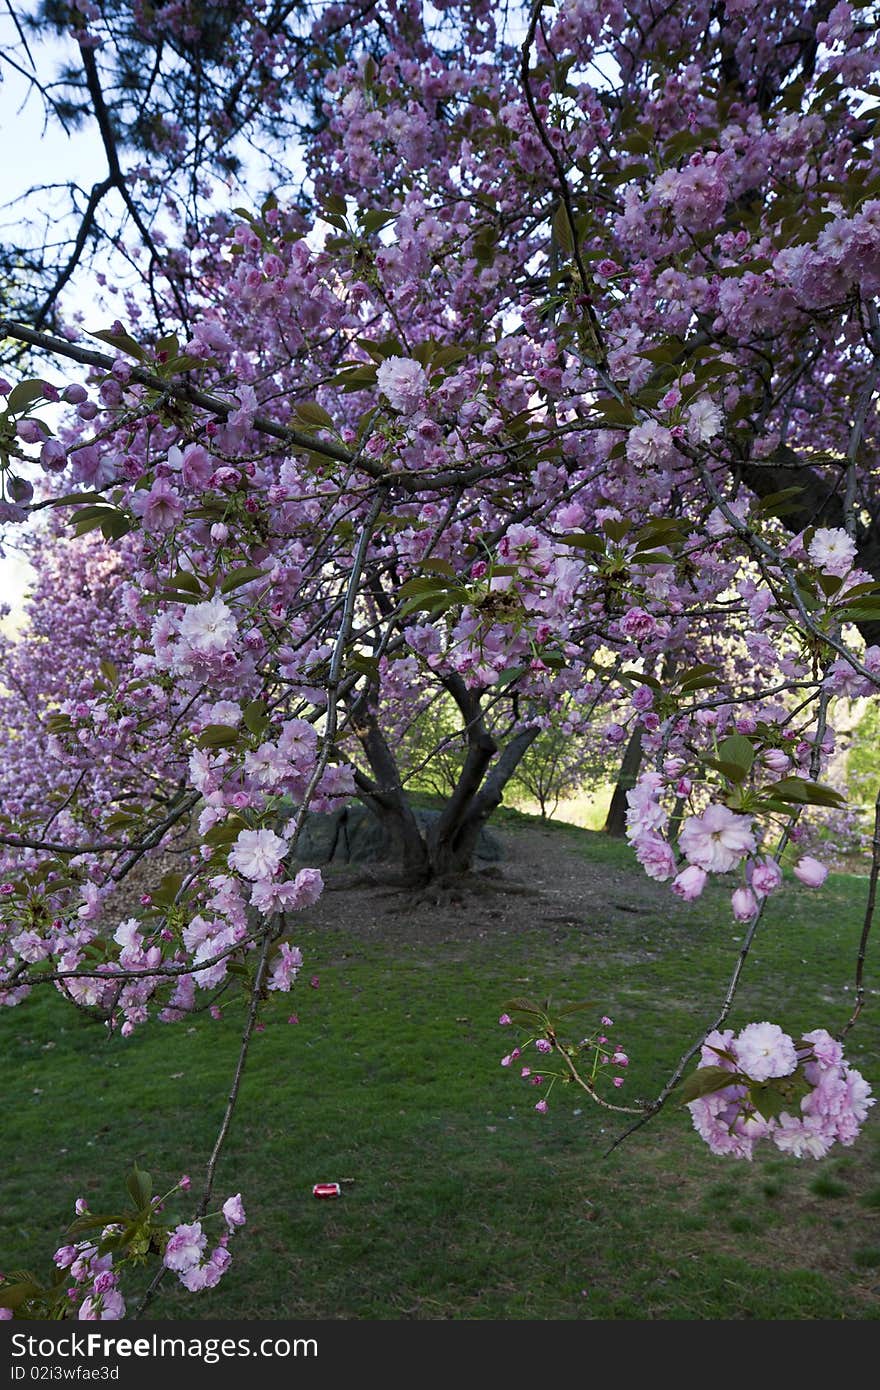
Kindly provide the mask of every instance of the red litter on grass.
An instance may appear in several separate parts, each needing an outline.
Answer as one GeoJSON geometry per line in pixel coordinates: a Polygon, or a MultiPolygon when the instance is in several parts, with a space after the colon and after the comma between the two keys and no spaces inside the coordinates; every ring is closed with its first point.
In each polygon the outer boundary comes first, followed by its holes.
{"type": "Polygon", "coordinates": [[[341,1197],[341,1185],[337,1182],[330,1182],[328,1183],[318,1183],[313,1186],[312,1192],[314,1197],[322,1199],[341,1197]]]}

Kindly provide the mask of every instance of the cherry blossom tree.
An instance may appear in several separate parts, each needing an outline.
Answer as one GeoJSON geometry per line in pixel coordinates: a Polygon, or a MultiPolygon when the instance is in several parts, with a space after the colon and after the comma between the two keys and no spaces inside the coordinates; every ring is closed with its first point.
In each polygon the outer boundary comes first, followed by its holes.
{"type": "MultiPolygon", "coordinates": [[[[627,796],[627,834],[643,870],[688,901],[715,875],[735,875],[730,910],[747,928],[726,996],[636,1126],[657,1112],[700,1056],[685,1092],[698,1131],[714,1149],[748,1157],[757,1138],[809,1157],[854,1140],[872,1098],[825,1028],[795,1039],[776,1022],[724,1028],[763,910],[791,860],[805,893],[820,890],[826,867],[797,850],[803,808],[839,804],[822,777],[834,747],[834,701],[880,689],[880,539],[875,454],[880,214],[872,77],[880,61],[872,6],[559,2],[508,11],[486,3],[389,3],[371,6],[382,42],[345,44],[320,60],[321,118],[303,144],[313,207],[277,196],[212,220],[178,246],[158,330],[149,298],[129,291],[109,327],[68,325],[63,336],[8,318],[2,332],[46,361],[43,376],[5,384],[2,520],[11,528],[48,509],[81,537],[99,531],[125,569],[108,568],[116,652],[73,669],[78,688],[45,717],[53,763],[3,815],[3,1002],[16,1005],[50,983],[126,1034],[150,1017],[184,1018],[235,976],[247,999],[244,1042],[218,1146],[227,1132],[263,990],[289,990],[301,965],[290,920],[322,891],[318,868],[290,868],[308,808],[334,809],[356,793],[393,827],[407,881],[423,885],[467,868],[477,836],[529,746],[562,709],[574,737],[600,726],[610,747],[639,737],[643,768],[627,796]],[[442,814],[426,834],[416,821],[396,753],[402,712],[442,698],[455,706],[466,753],[442,814]],[[184,870],[121,922],[111,894],[133,864],[164,844],[193,815],[198,845],[184,870]],[[58,424],[44,406],[59,398],[70,406],[58,424]]],[[[606,1106],[597,1083],[606,1034],[571,1043],[540,1007],[519,1000],[515,1018],[558,1074],[606,1106]]],[[[228,1263],[205,1255],[216,1148],[194,1224],[155,1232],[145,1197],[134,1236],[112,1229],[102,1240],[143,1243],[179,1274],[228,1263]]],[[[39,643],[21,649],[21,708],[56,702],[40,671],[39,643]]],[[[879,819],[852,1018],[864,1002],[864,960],[880,866],[879,819]]],[[[112,1253],[100,1244],[82,1257],[90,1316],[101,1295],[91,1262],[112,1253]]],[[[317,21],[351,29],[363,7],[334,5],[317,21]]],[[[51,631],[52,617],[33,615],[31,632],[51,631]]]]}

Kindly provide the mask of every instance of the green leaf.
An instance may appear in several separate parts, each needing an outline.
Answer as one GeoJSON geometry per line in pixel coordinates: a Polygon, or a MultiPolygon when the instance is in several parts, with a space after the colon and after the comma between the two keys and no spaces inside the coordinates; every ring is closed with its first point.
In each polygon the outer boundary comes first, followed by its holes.
{"type": "Polygon", "coordinates": [[[201,586],[195,575],[179,568],[171,577],[164,581],[166,589],[183,590],[201,597],[202,591],[201,586]]]}
{"type": "Polygon", "coordinates": [[[497,687],[503,688],[511,684],[525,674],[528,668],[523,665],[516,665],[505,668],[501,671],[495,683],[497,687]]]}
{"type": "Polygon", "coordinates": [[[844,806],[847,798],[834,789],[823,784],[796,777],[787,777],[767,787],[767,794],[778,801],[795,804],[813,804],[832,807],[844,806]]]}
{"type": "Polygon", "coordinates": [[[703,759],[705,764],[722,773],[723,776],[736,785],[740,784],[746,779],[748,770],[743,768],[739,763],[707,757],[703,759]]]}
{"type": "Polygon", "coordinates": [[[636,355],[658,365],[677,364],[681,358],[684,347],[683,339],[671,340],[653,348],[637,353],[636,355]]]}
{"type": "Polygon", "coordinates": [[[119,540],[133,529],[131,520],[119,511],[113,517],[107,518],[101,523],[101,529],[105,539],[109,541],[119,540]]]}
{"type": "Polygon", "coordinates": [[[648,686],[658,692],[662,691],[662,685],[658,679],[648,674],[634,670],[627,669],[620,672],[620,679],[629,679],[648,686]]]}
{"type": "Polygon", "coordinates": [[[597,533],[587,532],[567,534],[559,538],[562,543],[603,555],[606,553],[606,543],[604,538],[597,533]]]}
{"type": "Polygon", "coordinates": [[[497,243],[497,233],[493,226],[486,226],[476,233],[473,240],[472,247],[475,258],[480,266],[487,267],[492,265],[495,258],[497,243]]]}
{"type": "Polygon", "coordinates": [[[232,746],[238,743],[240,738],[239,731],[234,727],[222,724],[209,724],[200,734],[196,744],[200,748],[215,748],[232,746]]]}
{"type": "Polygon", "coordinates": [[[377,658],[364,655],[360,653],[355,653],[348,658],[348,668],[366,676],[372,681],[378,680],[379,672],[379,662],[377,658]]]}
{"type": "Polygon", "coordinates": [[[161,366],[161,375],[165,378],[202,368],[215,362],[214,358],[198,358],[187,354],[183,354],[170,359],[161,366]]]}
{"type": "Polygon", "coordinates": [[[361,222],[361,230],[364,235],[369,235],[382,229],[391,222],[395,220],[395,213],[372,209],[362,215],[361,222]]]}
{"type": "Polygon", "coordinates": [[[560,1018],[568,1016],[575,1013],[585,1011],[596,1007],[595,1001],[589,1000],[570,1004],[555,1010],[554,1011],[556,1017],[560,1018]]]}
{"type": "Polygon", "coordinates": [[[155,343],[155,352],[157,356],[163,355],[166,361],[179,356],[180,350],[179,340],[176,333],[172,333],[161,338],[155,343]]]}
{"type": "Polygon", "coordinates": [[[758,513],[769,516],[779,516],[796,509],[800,502],[795,503],[795,499],[800,497],[804,490],[802,486],[792,486],[780,491],[769,494],[760,501],[755,503],[752,508],[753,513],[758,513]]]}
{"type": "Polygon", "coordinates": [[[558,247],[567,255],[572,255],[574,250],[574,243],[571,225],[564,202],[559,201],[552,218],[552,232],[558,247]]]}
{"type": "Polygon", "coordinates": [[[220,590],[224,594],[265,575],[269,571],[253,566],[243,566],[232,571],[221,581],[220,590]]]}
{"type": "Polygon", "coordinates": [[[729,1086],[739,1084],[740,1080],[738,1074],[719,1066],[700,1067],[681,1083],[676,1089],[680,1104],[685,1105],[703,1096],[715,1093],[729,1086]]]}
{"type": "Polygon", "coordinates": [[[425,595],[438,593],[447,587],[437,578],[419,575],[405,582],[398,590],[399,597],[406,598],[415,594],[425,595]]]}
{"type": "Polygon", "coordinates": [[[105,502],[106,500],[101,492],[89,492],[67,494],[51,499],[51,506],[71,505],[74,506],[81,506],[97,502],[105,502]]]}
{"type": "Polygon", "coordinates": [[[859,601],[857,605],[848,605],[835,610],[836,614],[845,621],[854,623],[875,621],[880,615],[880,600],[869,596],[859,601]]]}
{"type": "Polygon", "coordinates": [[[94,337],[103,341],[129,356],[141,362],[145,362],[148,358],[145,351],[126,331],[118,332],[107,330],[91,332],[90,336],[94,337]]]}
{"type": "Polygon", "coordinates": [[[254,700],[247,705],[243,713],[243,721],[246,727],[254,736],[259,737],[264,733],[271,721],[266,717],[266,706],[263,700],[254,700]]]}
{"type": "Polygon", "coordinates": [[[612,397],[608,397],[592,402],[590,409],[593,413],[602,417],[605,422],[611,426],[628,427],[635,424],[635,415],[631,407],[612,397]]]}
{"type": "Polygon", "coordinates": [[[877,593],[880,588],[880,584],[872,581],[854,585],[848,588],[845,596],[848,601],[855,596],[871,593],[877,593]]]}
{"type": "Polygon", "coordinates": [[[442,613],[459,601],[453,595],[433,593],[421,596],[417,595],[406,600],[399,608],[399,617],[403,618],[414,612],[422,610],[432,612],[442,613]]]}
{"type": "Polygon", "coordinates": [[[755,752],[753,744],[748,738],[741,734],[735,733],[723,739],[717,750],[719,759],[737,765],[747,774],[754,762],[755,752]]]}
{"type": "Polygon", "coordinates": [[[184,874],[171,872],[164,874],[157,889],[152,892],[152,900],[154,905],[161,908],[168,908],[173,905],[178,892],[184,881],[184,874]]]}
{"type": "Polygon", "coordinates": [[[76,1236],[109,1225],[118,1223],[124,1219],[119,1212],[114,1213],[90,1213],[77,1218],[67,1228],[68,1234],[76,1236]]]}
{"type": "Polygon", "coordinates": [[[843,582],[843,578],[837,575],[822,573],[817,574],[817,583],[826,597],[831,598],[837,593],[843,582]]]}
{"type": "Polygon", "coordinates": [[[719,678],[716,676],[690,676],[687,680],[681,681],[680,690],[682,695],[694,695],[696,691],[713,691],[719,684],[719,678]]]}
{"type": "Polygon", "coordinates": [[[108,659],[101,659],[99,663],[99,668],[103,676],[114,686],[118,683],[119,677],[119,673],[117,668],[113,662],[108,659]]]}
{"type": "Polygon", "coordinates": [[[682,686],[689,680],[715,674],[718,669],[717,664],[713,663],[697,663],[686,671],[682,673],[680,680],[682,686]]]}
{"type": "Polygon", "coordinates": [[[5,1285],[7,1286],[0,1287],[0,1307],[8,1308],[14,1310],[19,1308],[30,1299],[40,1296],[44,1291],[41,1285],[32,1281],[5,1285]]]}
{"type": "Polygon", "coordinates": [[[137,1210],[148,1210],[152,1194],[152,1181],[150,1173],[140,1169],[135,1162],[126,1180],[126,1187],[137,1210]]]}
{"type": "Polygon", "coordinates": [[[201,594],[193,594],[183,590],[167,589],[163,589],[158,591],[156,596],[161,599],[166,599],[170,601],[192,605],[196,605],[201,603],[203,599],[201,594]]]}
{"type": "Polygon", "coordinates": [[[294,419],[296,423],[302,424],[310,428],[333,428],[333,420],[327,411],[316,402],[312,401],[305,401],[296,403],[294,411],[294,419]]]}
{"type": "Polygon", "coordinates": [[[503,1007],[503,1011],[508,1013],[515,1012],[537,1018],[544,1019],[546,1016],[545,1010],[534,1002],[522,997],[518,997],[506,1003],[503,1007]]]}
{"type": "Polygon", "coordinates": [[[375,385],[377,380],[377,370],[375,365],[360,364],[356,366],[344,368],[331,380],[330,384],[339,386],[346,391],[362,390],[375,385]]]}
{"type": "Polygon", "coordinates": [[[676,538],[681,538],[689,531],[689,524],[679,518],[665,517],[659,517],[639,528],[636,534],[638,544],[648,543],[647,548],[653,547],[659,544],[668,544],[676,538]]]}
{"type": "Polygon", "coordinates": [[[437,348],[430,357],[430,364],[433,369],[441,369],[459,364],[467,358],[468,352],[465,348],[453,345],[445,345],[437,348]]]}
{"type": "Polygon", "coordinates": [[[449,561],[438,557],[425,559],[420,564],[420,569],[429,573],[439,574],[458,582],[458,576],[455,569],[449,561]]]}
{"type": "Polygon", "coordinates": [[[211,846],[218,847],[226,846],[236,840],[243,826],[240,822],[232,823],[231,818],[212,827],[203,838],[205,843],[211,846]]]}
{"type": "MultiPolygon", "coordinates": [[[[71,523],[74,534],[78,537],[98,528],[110,527],[119,517],[126,521],[122,514],[110,505],[101,507],[85,507],[73,518],[71,523]]],[[[130,528],[130,523],[126,522],[126,526],[130,528]]]]}
{"type": "Polygon", "coordinates": [[[19,383],[13,388],[8,397],[6,409],[13,414],[24,412],[33,403],[44,398],[44,381],[37,379],[30,379],[19,383]]]}
{"type": "Polygon", "coordinates": [[[790,1103],[781,1093],[777,1084],[773,1081],[760,1083],[755,1082],[750,1085],[748,1094],[750,1101],[760,1116],[767,1121],[775,1119],[785,1110],[789,1108],[790,1103]]]}
{"type": "Polygon", "coordinates": [[[659,551],[637,551],[631,557],[631,564],[636,565],[648,566],[655,565],[669,565],[674,563],[674,557],[667,552],[659,551]]]}

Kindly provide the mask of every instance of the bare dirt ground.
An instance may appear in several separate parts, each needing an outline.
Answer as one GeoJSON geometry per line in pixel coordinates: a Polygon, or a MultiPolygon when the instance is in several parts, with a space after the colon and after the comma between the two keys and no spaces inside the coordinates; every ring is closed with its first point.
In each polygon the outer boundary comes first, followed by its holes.
{"type": "Polygon", "coordinates": [[[314,925],[341,926],[377,940],[404,935],[409,942],[480,938],[500,931],[513,934],[541,925],[571,928],[588,927],[592,935],[604,935],[623,919],[658,910],[666,897],[661,886],[621,868],[589,861],[565,833],[538,825],[509,830],[492,828],[504,847],[504,860],[468,876],[459,886],[415,894],[395,889],[382,881],[392,866],[377,865],[366,873],[350,868],[322,867],[327,890],[308,916],[314,925]]]}
{"type": "MultiPolygon", "coordinates": [[[[629,869],[591,861],[579,849],[578,843],[558,828],[532,825],[492,829],[505,850],[502,862],[481,867],[456,886],[422,892],[404,891],[393,885],[394,864],[377,864],[369,866],[320,865],[327,890],[309,913],[310,924],[348,928],[376,941],[404,936],[410,943],[476,939],[500,932],[515,934],[542,925],[551,928],[586,928],[594,937],[609,934],[617,925],[668,906],[668,890],[629,869]]],[[[164,873],[182,871],[188,862],[186,852],[169,852],[141,861],[115,895],[112,910],[123,915],[134,910],[142,894],[153,891],[164,873]]]]}

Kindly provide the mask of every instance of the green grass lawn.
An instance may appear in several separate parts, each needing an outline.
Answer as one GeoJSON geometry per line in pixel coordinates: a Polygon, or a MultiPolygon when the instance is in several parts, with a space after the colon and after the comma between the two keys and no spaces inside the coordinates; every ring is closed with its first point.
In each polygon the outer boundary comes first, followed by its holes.
{"type": "MultiPolygon", "coordinates": [[[[622,1126],[572,1088],[556,1087],[547,1116],[534,1113],[536,1093],[498,1063],[513,1039],[496,1024],[504,1002],[516,994],[595,1000],[632,1058],[621,1100],[655,1095],[685,1047],[712,1017],[735,959],[741,930],[730,919],[727,890],[717,885],[687,910],[670,895],[599,929],[602,904],[586,905],[583,923],[467,937],[373,939],[352,928],[300,925],[306,965],[293,995],[273,1000],[251,1051],[239,1112],[220,1170],[218,1199],[241,1189],[250,1220],[233,1241],[234,1264],[217,1290],[192,1297],[169,1277],[151,1313],[167,1318],[392,1319],[733,1319],[875,1318],[880,1310],[880,1124],[874,1116],[856,1145],[818,1163],[785,1158],[770,1145],[752,1165],[712,1156],[692,1131],[687,1111],[669,1108],[605,1159],[602,1154],[622,1126]],[[310,1193],[314,1181],[350,1179],[339,1201],[317,1202],[310,1193]]],[[[6,1068],[2,1151],[4,1227],[1,1267],[45,1270],[81,1193],[95,1210],[113,1209],[133,1159],[169,1188],[185,1170],[198,1182],[222,1113],[240,1033],[241,1010],[230,1007],[222,1023],[152,1024],[129,1039],[110,1039],[48,991],[0,1018],[6,1068]]],[[[790,1029],[839,1028],[848,1016],[866,880],[838,874],[817,894],[792,883],[772,901],[730,1022],[771,1019],[790,1029]]],[[[608,862],[632,874],[634,903],[644,880],[625,847],[585,831],[557,827],[586,865],[608,862]]],[[[880,1044],[873,994],[847,1049],[877,1089],[880,1044]]]]}

